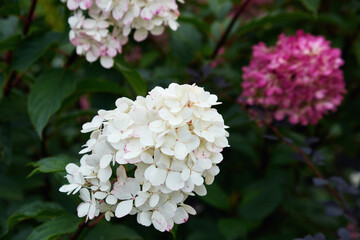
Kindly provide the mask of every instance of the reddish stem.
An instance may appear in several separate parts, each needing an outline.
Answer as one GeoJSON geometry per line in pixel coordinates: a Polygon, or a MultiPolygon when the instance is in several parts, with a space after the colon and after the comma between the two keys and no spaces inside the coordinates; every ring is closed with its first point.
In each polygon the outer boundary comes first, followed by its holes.
{"type": "Polygon", "coordinates": [[[26,18],[27,19],[23,19],[26,21],[24,21],[25,23],[23,27],[22,34],[25,35],[27,34],[33,21],[34,16],[34,12],[36,7],[37,0],[32,0],[31,5],[29,9],[29,11],[26,18]]]}
{"type": "Polygon", "coordinates": [[[225,44],[228,37],[234,25],[238,18],[243,12],[246,8],[250,2],[252,0],[244,0],[241,5],[240,7],[234,16],[231,22],[225,31],[217,45],[212,55],[211,54],[211,59],[217,58],[216,57],[221,47],[225,44]]]}

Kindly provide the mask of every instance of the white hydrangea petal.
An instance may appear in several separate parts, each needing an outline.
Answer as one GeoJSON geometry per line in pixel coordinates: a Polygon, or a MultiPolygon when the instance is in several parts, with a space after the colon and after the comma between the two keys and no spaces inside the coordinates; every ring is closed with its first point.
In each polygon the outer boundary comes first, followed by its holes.
{"type": "Polygon", "coordinates": [[[107,154],[103,156],[100,160],[100,168],[107,168],[105,167],[109,166],[110,163],[113,157],[113,155],[111,154],[107,154]]]}
{"type": "Polygon", "coordinates": [[[101,182],[105,182],[108,181],[112,174],[112,170],[110,166],[109,166],[105,168],[100,168],[98,173],[98,177],[101,182]]]}
{"type": "Polygon", "coordinates": [[[178,191],[179,190],[185,186],[185,182],[183,181],[181,177],[181,173],[177,172],[170,171],[166,179],[166,186],[170,189],[174,191],[178,191]]]}
{"type": "Polygon", "coordinates": [[[94,196],[96,199],[100,199],[101,200],[105,198],[108,194],[104,192],[96,192],[94,195],[94,196]]]}
{"type": "Polygon", "coordinates": [[[192,215],[196,215],[196,212],[194,208],[189,205],[185,204],[182,205],[185,210],[190,214],[192,215]]]}
{"type": "Polygon", "coordinates": [[[78,171],[79,167],[78,165],[77,167],[77,165],[73,163],[68,163],[70,164],[67,164],[65,168],[67,173],[72,174],[73,174],[78,171]]]}
{"type": "Polygon", "coordinates": [[[158,203],[160,198],[158,193],[157,195],[156,193],[154,194],[150,197],[149,202],[150,207],[155,207],[158,203]]]}
{"type": "Polygon", "coordinates": [[[206,187],[203,185],[199,185],[201,186],[195,186],[194,189],[195,193],[200,196],[205,196],[207,193],[206,187]]]}
{"type": "Polygon", "coordinates": [[[128,215],[131,211],[133,207],[133,200],[126,200],[128,201],[123,201],[118,204],[115,211],[115,216],[118,218],[124,217],[124,216],[128,215]]]}
{"type": "Polygon", "coordinates": [[[116,204],[117,200],[117,198],[113,195],[108,195],[105,200],[105,202],[111,205],[112,205],[116,204]]]}
{"type": "Polygon", "coordinates": [[[89,202],[91,201],[90,194],[89,190],[85,188],[82,188],[80,191],[80,198],[85,202],[89,202]]]}
{"type": "Polygon", "coordinates": [[[148,211],[144,211],[146,212],[139,212],[137,216],[137,219],[138,223],[144,226],[150,226],[152,222],[151,215],[152,217],[152,213],[148,211]]]}
{"type": "Polygon", "coordinates": [[[202,176],[198,172],[194,171],[192,171],[191,174],[191,179],[194,184],[198,186],[202,185],[204,182],[204,180],[202,176]]]}
{"type": "Polygon", "coordinates": [[[189,152],[185,144],[181,142],[178,141],[175,145],[174,152],[175,157],[180,160],[184,160],[188,153],[189,152]]]}
{"type": "Polygon", "coordinates": [[[108,56],[103,56],[100,58],[100,62],[103,67],[108,69],[112,67],[113,67],[114,63],[114,62],[113,58],[112,58],[108,56]]]}
{"type": "Polygon", "coordinates": [[[81,217],[79,218],[86,216],[88,214],[90,206],[90,203],[80,203],[80,204],[77,209],[77,213],[78,217],[81,217]]]}

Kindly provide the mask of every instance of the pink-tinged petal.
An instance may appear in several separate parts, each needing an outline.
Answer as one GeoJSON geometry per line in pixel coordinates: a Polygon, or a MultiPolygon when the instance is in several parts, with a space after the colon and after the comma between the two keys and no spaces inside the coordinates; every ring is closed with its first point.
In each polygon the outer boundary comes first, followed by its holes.
{"type": "Polygon", "coordinates": [[[175,215],[173,218],[173,220],[176,224],[180,224],[184,223],[188,220],[189,216],[185,209],[182,207],[178,207],[180,208],[177,208],[175,215]]]}
{"type": "Polygon", "coordinates": [[[148,21],[152,19],[153,15],[149,9],[150,8],[145,8],[141,11],[140,15],[142,19],[143,17],[143,19],[148,21]]]}
{"type": "Polygon", "coordinates": [[[129,214],[131,211],[133,207],[133,200],[126,200],[128,201],[123,201],[118,204],[115,211],[115,215],[117,218],[121,218],[129,214]]]}
{"type": "Polygon", "coordinates": [[[69,10],[74,10],[78,8],[79,6],[79,4],[74,0],[68,0],[67,2],[67,6],[69,10]]]}
{"type": "Polygon", "coordinates": [[[167,223],[165,218],[160,212],[156,211],[155,210],[151,217],[151,220],[155,228],[160,231],[163,232],[165,231],[167,227],[167,223]]]}

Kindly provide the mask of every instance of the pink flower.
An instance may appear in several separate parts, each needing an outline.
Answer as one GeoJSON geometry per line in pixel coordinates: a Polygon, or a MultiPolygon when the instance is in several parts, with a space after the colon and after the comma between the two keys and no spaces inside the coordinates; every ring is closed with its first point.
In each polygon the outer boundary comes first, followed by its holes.
{"type": "Polygon", "coordinates": [[[243,92],[240,98],[250,105],[257,105],[263,107],[266,111],[268,116],[277,120],[282,120],[287,116],[290,123],[295,124],[299,123],[303,125],[312,124],[316,124],[328,111],[335,111],[343,99],[343,95],[346,93],[342,70],[339,68],[345,63],[341,58],[341,50],[336,48],[331,48],[330,43],[322,36],[314,36],[310,34],[306,34],[300,29],[295,36],[288,37],[283,34],[280,35],[275,46],[267,47],[263,42],[253,46],[253,52],[252,59],[249,66],[243,67],[243,92]]]}

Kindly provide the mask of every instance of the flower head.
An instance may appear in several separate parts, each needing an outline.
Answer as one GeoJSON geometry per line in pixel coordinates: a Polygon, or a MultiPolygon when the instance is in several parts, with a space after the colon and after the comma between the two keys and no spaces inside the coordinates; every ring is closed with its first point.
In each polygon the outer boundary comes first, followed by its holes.
{"type": "Polygon", "coordinates": [[[346,91],[343,77],[343,73],[340,68],[344,63],[341,57],[341,51],[336,48],[331,48],[329,41],[326,41],[324,37],[307,34],[300,30],[293,36],[287,36],[281,34],[275,46],[269,48],[263,43],[254,46],[252,59],[249,66],[243,67],[243,92],[241,96],[247,104],[260,106],[266,110],[266,117],[274,118],[277,120],[283,120],[286,116],[291,124],[316,124],[328,111],[335,111],[340,104],[346,91]]]}
{"type": "Polygon", "coordinates": [[[59,191],[76,194],[80,190],[80,196],[83,201],[78,208],[78,215],[91,219],[103,212],[108,221],[113,217],[121,218],[129,214],[137,214],[137,221],[144,226],[152,225],[160,231],[170,231],[174,225],[186,222],[190,214],[195,214],[195,210],[184,202],[190,194],[206,195],[206,189],[204,183],[211,184],[219,171],[217,164],[223,160],[221,152],[223,148],[228,147],[228,133],[222,117],[212,106],[218,104],[217,97],[194,85],[184,85],[172,84],[167,88],[156,87],[145,97],[138,97],[135,101],[125,98],[121,98],[116,101],[116,109],[107,111],[101,109],[91,122],[83,124],[82,133],[91,132],[90,138],[79,153],[86,154],[81,158],[80,167],[72,163],[66,166],[68,184],[61,187],[59,191]],[[134,176],[128,176],[124,166],[129,164],[136,165],[134,176]]]}
{"type": "Polygon", "coordinates": [[[133,0],[61,0],[67,3],[68,9],[74,11],[74,16],[71,16],[68,21],[71,28],[69,36],[71,42],[76,48],[77,54],[86,56],[87,61],[93,62],[99,59],[101,64],[104,68],[111,68],[114,64],[113,59],[117,54],[121,54],[122,50],[122,46],[128,42],[128,38],[132,30],[134,30],[133,38],[139,42],[145,40],[149,34],[158,35],[162,34],[164,30],[164,26],[168,26],[175,31],[179,25],[176,21],[179,15],[178,6],[176,0],[144,0],[146,1],[133,0]]]}

